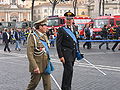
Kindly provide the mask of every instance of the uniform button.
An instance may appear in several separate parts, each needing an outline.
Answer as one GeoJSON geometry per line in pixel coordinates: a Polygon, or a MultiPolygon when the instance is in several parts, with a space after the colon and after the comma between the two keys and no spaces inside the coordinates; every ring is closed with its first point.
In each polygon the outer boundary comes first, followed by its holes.
{"type": "Polygon", "coordinates": [[[68,37],[68,36],[67,35],[67,37],[68,37]]]}

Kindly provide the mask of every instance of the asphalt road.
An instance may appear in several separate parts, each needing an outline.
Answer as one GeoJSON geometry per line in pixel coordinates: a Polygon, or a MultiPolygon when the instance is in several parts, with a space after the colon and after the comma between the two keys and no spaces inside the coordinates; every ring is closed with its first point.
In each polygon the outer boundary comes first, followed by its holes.
{"type": "MultiPolygon", "coordinates": [[[[92,49],[89,50],[85,49],[82,48],[83,43],[80,43],[81,54],[82,53],[84,53],[86,59],[93,64],[103,72],[106,74],[107,75],[105,75],[86,62],[85,60],[77,61],[75,62],[73,79],[72,86],[72,90],[120,90],[120,50],[119,52],[116,48],[116,52],[112,52],[111,50],[106,50],[104,45],[101,50],[98,49],[98,45],[101,43],[92,43],[92,49]]],[[[15,45],[10,45],[12,53],[6,52],[4,52],[3,49],[4,45],[0,45],[0,90],[25,90],[30,79],[30,74],[28,71],[28,61],[26,55],[26,46],[23,46],[21,45],[22,50],[20,51],[15,51],[14,49],[15,45]]],[[[57,56],[56,49],[52,47],[50,50],[52,61],[55,67],[55,71],[52,74],[58,82],[60,86],[61,85],[62,73],[63,69],[62,65],[57,56]]],[[[42,81],[43,80],[41,80],[36,90],[43,90],[42,81]]],[[[53,81],[52,82],[52,90],[59,90],[53,81]]],[[[110,43],[110,48],[112,47],[113,43],[110,43]]]]}

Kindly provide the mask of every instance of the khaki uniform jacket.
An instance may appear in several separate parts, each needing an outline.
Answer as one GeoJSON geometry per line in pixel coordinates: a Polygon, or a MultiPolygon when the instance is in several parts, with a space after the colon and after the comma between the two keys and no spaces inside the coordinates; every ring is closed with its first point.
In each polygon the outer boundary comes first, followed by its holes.
{"type": "MultiPolygon", "coordinates": [[[[34,68],[35,69],[38,67],[39,68],[41,73],[43,73],[48,63],[48,57],[46,53],[45,53],[40,56],[35,56],[34,54],[34,50],[35,44],[33,34],[30,34],[28,38],[27,52],[27,56],[29,61],[29,70],[30,72],[34,72],[34,68]]],[[[35,36],[37,44],[37,47],[44,48],[46,48],[44,46],[36,36],[35,36]]],[[[37,31],[35,31],[36,33],[40,38],[40,39],[48,42],[47,36],[43,35],[45,36],[40,36],[37,31]]]]}

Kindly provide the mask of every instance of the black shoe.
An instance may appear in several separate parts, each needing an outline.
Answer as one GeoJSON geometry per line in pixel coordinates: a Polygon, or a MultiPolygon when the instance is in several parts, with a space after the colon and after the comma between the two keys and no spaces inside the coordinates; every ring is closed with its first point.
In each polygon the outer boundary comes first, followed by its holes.
{"type": "Polygon", "coordinates": [[[21,51],[21,49],[17,49],[20,51],[21,51]]]}
{"type": "Polygon", "coordinates": [[[99,46],[99,49],[101,49],[101,46],[99,46]]]}
{"type": "Polygon", "coordinates": [[[110,50],[110,48],[107,48],[107,50],[110,50]]]}
{"type": "Polygon", "coordinates": [[[120,50],[119,48],[118,50],[120,50]]]}
{"type": "Polygon", "coordinates": [[[112,49],[113,52],[116,52],[114,51],[116,50],[112,49]]]}
{"type": "Polygon", "coordinates": [[[10,50],[9,53],[11,52],[10,50]]]}

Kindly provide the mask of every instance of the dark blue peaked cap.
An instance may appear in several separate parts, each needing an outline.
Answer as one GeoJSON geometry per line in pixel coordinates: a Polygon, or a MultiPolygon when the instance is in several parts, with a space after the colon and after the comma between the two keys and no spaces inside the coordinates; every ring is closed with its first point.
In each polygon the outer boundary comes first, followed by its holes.
{"type": "Polygon", "coordinates": [[[71,18],[71,20],[74,16],[75,18],[75,14],[73,14],[70,10],[63,15],[67,18],[71,18]]]}

